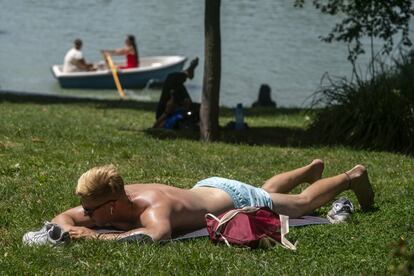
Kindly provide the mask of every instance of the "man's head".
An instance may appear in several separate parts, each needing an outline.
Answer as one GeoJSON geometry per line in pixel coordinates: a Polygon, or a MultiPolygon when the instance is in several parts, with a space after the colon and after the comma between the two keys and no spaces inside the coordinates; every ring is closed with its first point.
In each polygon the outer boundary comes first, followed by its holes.
{"type": "Polygon", "coordinates": [[[100,202],[106,200],[114,200],[118,199],[121,195],[125,193],[124,188],[124,182],[122,178],[114,165],[106,165],[99,167],[95,167],[82,174],[78,181],[76,189],[76,194],[80,197],[83,202],[84,200],[91,201],[95,201],[100,202]]]}
{"type": "Polygon", "coordinates": [[[77,50],[80,50],[82,47],[82,40],[80,39],[75,39],[74,41],[74,45],[77,50]]]}

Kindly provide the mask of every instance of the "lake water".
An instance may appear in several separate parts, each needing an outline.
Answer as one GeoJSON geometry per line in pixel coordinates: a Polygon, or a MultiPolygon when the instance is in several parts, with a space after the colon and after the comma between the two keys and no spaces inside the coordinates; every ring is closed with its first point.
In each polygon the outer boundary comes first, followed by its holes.
{"type": "MultiPolygon", "coordinates": [[[[52,64],[61,64],[66,51],[72,46],[72,41],[79,36],[84,42],[83,52],[87,61],[100,61],[100,49],[122,47],[125,34],[136,34],[140,56],[165,55],[183,55],[192,58],[196,56],[200,57],[200,65],[197,69],[195,77],[187,86],[194,101],[200,101],[202,84],[204,45],[204,1],[184,0],[177,1],[165,0],[125,0],[121,1],[101,0],[42,1],[26,0],[0,0],[0,89],[105,98],[118,98],[115,90],[102,91],[61,89],[49,70],[52,64]]],[[[333,25],[334,19],[320,14],[310,6],[300,9],[293,7],[293,1],[263,0],[259,1],[243,0],[235,1],[223,0],[221,10],[222,66],[220,105],[231,107],[240,102],[247,106],[256,100],[259,87],[263,83],[269,84],[272,89],[272,98],[281,106],[303,106],[307,98],[317,89],[322,75],[326,72],[336,76],[350,75],[351,68],[346,59],[346,47],[342,44],[327,44],[320,41],[318,36],[327,33],[333,25]]],[[[146,101],[157,101],[160,91],[152,89],[126,91],[131,98],[146,101]]]]}

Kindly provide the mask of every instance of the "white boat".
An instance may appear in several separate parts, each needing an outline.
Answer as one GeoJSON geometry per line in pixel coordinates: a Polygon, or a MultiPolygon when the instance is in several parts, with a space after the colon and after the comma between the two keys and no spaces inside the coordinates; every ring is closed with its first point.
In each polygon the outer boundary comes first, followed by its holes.
{"type": "MultiPolygon", "coordinates": [[[[144,57],[140,58],[140,66],[136,68],[124,69],[118,69],[118,77],[123,88],[143,88],[151,81],[161,84],[170,73],[182,70],[187,58],[183,56],[155,56],[153,57],[144,57]]],[[[60,86],[63,88],[76,88],[99,89],[115,89],[116,87],[111,71],[106,68],[100,70],[94,71],[75,72],[67,73],[62,72],[62,65],[53,65],[51,69],[54,76],[59,82],[60,86]]]]}

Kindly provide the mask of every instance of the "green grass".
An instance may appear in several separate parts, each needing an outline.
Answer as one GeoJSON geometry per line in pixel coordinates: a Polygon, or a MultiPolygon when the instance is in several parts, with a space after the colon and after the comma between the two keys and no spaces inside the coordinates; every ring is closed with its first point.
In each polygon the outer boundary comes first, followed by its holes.
{"type": "MultiPolygon", "coordinates": [[[[401,238],[408,242],[408,249],[412,252],[414,225],[414,213],[413,158],[393,153],[355,150],[343,147],[326,146],[308,141],[303,129],[309,124],[303,110],[247,111],[250,130],[242,132],[224,131],[220,142],[208,144],[199,142],[196,133],[147,130],[152,125],[155,105],[129,102],[67,102],[63,101],[29,102],[0,98],[0,275],[40,274],[110,274],[133,275],[176,274],[182,275],[205,274],[215,275],[340,274],[389,274],[394,266],[404,264],[403,258],[392,257],[393,247],[401,238]],[[79,203],[73,191],[78,177],[92,166],[112,163],[118,166],[126,182],[159,182],[189,189],[197,180],[214,175],[238,179],[258,186],[266,179],[279,172],[292,169],[310,162],[313,158],[323,158],[326,164],[324,176],[330,176],[348,169],[359,162],[367,166],[376,194],[376,210],[368,213],[355,212],[352,223],[345,225],[330,225],[292,228],[288,239],[298,242],[298,250],[294,252],[279,248],[268,250],[251,250],[213,245],[205,238],[184,242],[175,242],[163,245],[137,245],[84,241],[57,248],[23,246],[20,239],[26,231],[40,227],[43,221],[49,220],[56,214],[79,203]]],[[[223,109],[220,124],[224,125],[233,118],[231,112],[223,109]]],[[[319,209],[319,215],[325,215],[329,207],[319,209]]],[[[355,204],[357,200],[353,194],[346,193],[355,204]]]]}

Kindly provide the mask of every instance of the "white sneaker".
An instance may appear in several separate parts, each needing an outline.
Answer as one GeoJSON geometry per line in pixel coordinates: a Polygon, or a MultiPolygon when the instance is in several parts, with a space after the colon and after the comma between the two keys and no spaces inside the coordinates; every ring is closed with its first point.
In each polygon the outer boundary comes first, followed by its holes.
{"type": "Polygon", "coordinates": [[[354,208],[352,202],[348,199],[344,197],[341,197],[341,198],[333,202],[332,207],[332,209],[328,212],[327,217],[329,221],[333,224],[343,223],[347,221],[350,217],[353,212],[354,212],[354,208]]]}
{"type": "Polygon", "coordinates": [[[47,245],[45,244],[53,245],[57,245],[61,244],[70,239],[68,232],[64,232],[62,228],[55,224],[49,222],[45,222],[43,227],[37,231],[32,231],[25,234],[22,239],[23,244],[31,246],[40,245],[47,245]]]}

